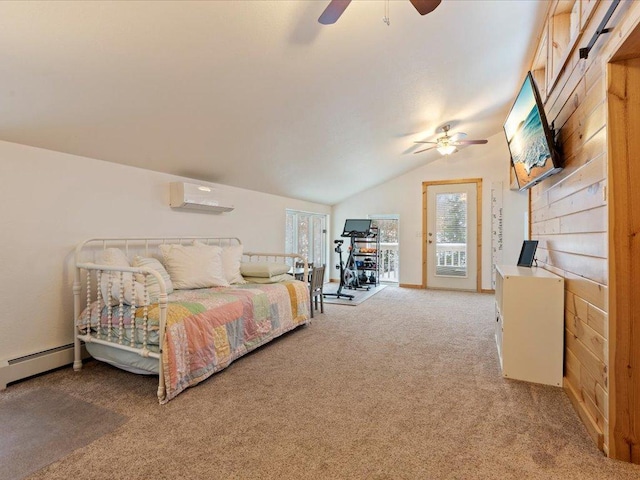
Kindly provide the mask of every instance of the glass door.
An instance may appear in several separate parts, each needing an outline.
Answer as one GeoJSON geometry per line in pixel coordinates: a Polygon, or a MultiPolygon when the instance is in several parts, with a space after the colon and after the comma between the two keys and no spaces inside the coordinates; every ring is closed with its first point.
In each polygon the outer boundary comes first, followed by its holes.
{"type": "Polygon", "coordinates": [[[327,215],[290,210],[286,210],[286,242],[285,249],[286,253],[297,253],[306,257],[308,262],[318,266],[326,263],[326,231],[327,215]]]}
{"type": "Polygon", "coordinates": [[[477,183],[472,183],[428,185],[426,189],[426,223],[427,228],[426,237],[426,286],[430,288],[477,290],[478,269],[477,246],[478,223],[477,218],[477,183]]]}

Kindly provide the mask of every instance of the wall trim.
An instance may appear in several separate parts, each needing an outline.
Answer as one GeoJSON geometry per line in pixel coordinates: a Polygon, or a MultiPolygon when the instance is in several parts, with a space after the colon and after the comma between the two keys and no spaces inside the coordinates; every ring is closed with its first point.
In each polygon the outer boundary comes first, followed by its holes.
{"type": "MultiPolygon", "coordinates": [[[[20,380],[57,368],[72,364],[74,360],[74,344],[69,344],[33,354],[8,360],[0,361],[0,390],[5,390],[8,384],[20,380]]],[[[83,358],[87,356],[83,346],[83,358]]]]}

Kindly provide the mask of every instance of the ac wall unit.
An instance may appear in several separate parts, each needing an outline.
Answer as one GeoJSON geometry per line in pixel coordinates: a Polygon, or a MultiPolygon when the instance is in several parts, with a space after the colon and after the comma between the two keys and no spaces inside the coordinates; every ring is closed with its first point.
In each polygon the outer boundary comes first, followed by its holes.
{"type": "Polygon", "coordinates": [[[182,182],[171,182],[170,187],[170,207],[175,208],[192,209],[217,213],[233,211],[234,207],[230,205],[225,205],[221,204],[215,189],[211,187],[201,185],[182,182]]]}

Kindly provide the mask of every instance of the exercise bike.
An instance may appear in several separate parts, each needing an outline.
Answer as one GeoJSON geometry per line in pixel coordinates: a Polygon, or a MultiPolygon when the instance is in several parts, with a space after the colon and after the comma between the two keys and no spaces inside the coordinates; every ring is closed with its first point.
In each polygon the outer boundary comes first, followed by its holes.
{"type": "Polygon", "coordinates": [[[354,275],[351,270],[346,268],[342,259],[342,246],[344,241],[338,239],[333,242],[337,245],[334,250],[339,256],[340,264],[335,267],[340,270],[340,283],[336,293],[324,293],[323,297],[334,296],[337,298],[346,298],[350,300],[354,299],[354,295],[342,293],[342,289],[349,286],[352,282],[352,278],[354,275]]]}

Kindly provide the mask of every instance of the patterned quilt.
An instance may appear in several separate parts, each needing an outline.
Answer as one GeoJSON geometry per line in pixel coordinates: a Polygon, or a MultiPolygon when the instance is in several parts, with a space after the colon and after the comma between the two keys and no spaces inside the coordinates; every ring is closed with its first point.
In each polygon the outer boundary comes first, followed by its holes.
{"type": "MultiPolygon", "coordinates": [[[[274,284],[249,284],[217,288],[174,291],[169,297],[166,326],[162,352],[162,359],[167,392],[163,403],[167,402],[185,389],[196,384],[228,366],[232,361],[276,337],[308,321],[310,310],[309,290],[306,283],[297,281],[287,281],[274,284]]],[[[142,307],[136,308],[134,325],[138,328],[132,328],[131,307],[125,306],[120,320],[119,306],[111,307],[111,339],[117,344],[122,333],[121,343],[129,345],[133,333],[135,346],[141,347],[145,335],[141,327],[144,321],[142,307]],[[121,321],[124,328],[117,327],[121,321]]],[[[91,308],[91,330],[103,339],[107,337],[109,330],[107,307],[95,305],[91,308]]],[[[154,304],[148,308],[148,321],[147,345],[150,351],[158,351],[158,337],[159,308],[154,304]]],[[[79,320],[81,324],[87,321],[86,315],[79,320]]]]}

